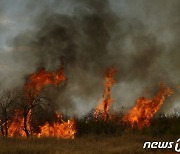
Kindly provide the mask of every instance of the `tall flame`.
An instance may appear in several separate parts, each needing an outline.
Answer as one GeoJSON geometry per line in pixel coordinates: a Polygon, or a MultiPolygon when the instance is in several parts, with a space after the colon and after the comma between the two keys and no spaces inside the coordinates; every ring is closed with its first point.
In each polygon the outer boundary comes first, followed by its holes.
{"type": "Polygon", "coordinates": [[[152,98],[154,99],[150,99],[143,97],[142,97],[136,100],[136,103],[134,107],[128,111],[128,113],[123,117],[123,121],[126,122],[131,123],[129,124],[133,127],[137,127],[136,126],[140,129],[142,129],[142,128],[150,125],[150,120],[158,110],[159,110],[165,99],[165,96],[169,96],[172,95],[173,91],[168,87],[165,86],[165,84],[161,83],[159,92],[152,98]]]}
{"type": "Polygon", "coordinates": [[[39,139],[41,137],[52,137],[68,139],[74,139],[74,136],[76,132],[75,126],[75,122],[74,119],[69,119],[67,122],[63,121],[60,114],[57,114],[58,122],[54,122],[51,124],[50,125],[47,121],[43,126],[40,126],[40,133],[38,135],[39,139]]]}
{"type": "Polygon", "coordinates": [[[116,71],[115,68],[111,68],[107,70],[105,74],[104,86],[103,97],[102,103],[98,105],[94,114],[95,118],[97,118],[101,113],[103,117],[105,119],[107,119],[109,116],[108,111],[111,103],[112,103],[113,100],[111,98],[111,88],[114,83],[115,83],[114,76],[116,71]]]}

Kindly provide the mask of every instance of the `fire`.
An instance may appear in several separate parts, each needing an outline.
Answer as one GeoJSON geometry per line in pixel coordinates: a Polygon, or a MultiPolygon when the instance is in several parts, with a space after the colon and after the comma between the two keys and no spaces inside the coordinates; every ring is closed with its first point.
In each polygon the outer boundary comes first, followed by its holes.
{"type": "Polygon", "coordinates": [[[76,131],[75,127],[75,123],[74,119],[69,119],[67,122],[63,121],[60,114],[57,114],[58,122],[54,122],[51,124],[50,125],[47,121],[43,126],[40,126],[40,133],[38,135],[39,138],[44,137],[53,137],[67,139],[74,139],[74,138],[76,131]]]}
{"type": "MultiPolygon", "coordinates": [[[[8,129],[8,136],[11,137],[16,137],[14,136],[22,137],[26,137],[26,135],[24,129],[24,119],[22,115],[23,114],[22,111],[18,110],[16,110],[15,113],[15,115],[13,120],[8,129]]],[[[27,118],[27,127],[29,131],[30,129],[30,118],[32,110],[31,112],[31,109],[28,113],[27,118]]]]}
{"type": "Polygon", "coordinates": [[[96,118],[100,115],[102,114],[103,118],[106,119],[109,117],[108,112],[110,105],[111,104],[113,100],[111,98],[111,88],[114,83],[115,83],[114,76],[116,71],[115,68],[111,68],[107,70],[105,74],[104,87],[103,95],[103,99],[101,103],[101,104],[98,105],[94,114],[95,118],[96,118]]]}
{"type": "Polygon", "coordinates": [[[16,110],[14,118],[8,129],[8,135],[9,137],[13,137],[18,136],[25,137],[26,135],[23,129],[24,121],[22,116],[22,112],[18,110],[16,110]]]}
{"type": "MultiPolygon", "coordinates": [[[[43,88],[48,85],[52,85],[56,86],[60,83],[66,79],[64,75],[63,68],[62,66],[58,71],[54,72],[47,72],[45,69],[41,69],[37,72],[30,75],[29,80],[25,83],[24,88],[24,96],[26,100],[27,105],[28,105],[27,109],[29,109],[29,112],[28,112],[26,117],[27,121],[26,120],[27,129],[30,135],[31,125],[31,117],[33,106],[32,102],[33,103],[34,98],[38,95],[43,88]]],[[[75,126],[75,122],[73,119],[69,119],[67,122],[63,121],[60,114],[56,114],[57,116],[58,122],[53,122],[55,123],[50,124],[47,122],[42,126],[40,126],[40,133],[38,134],[32,134],[37,136],[38,137],[46,137],[67,138],[73,139],[76,132],[75,126]]],[[[23,113],[22,111],[17,110],[13,120],[11,124],[8,129],[9,137],[14,137],[16,136],[25,137],[26,135],[24,128],[25,122],[24,118],[23,113]]]]}
{"type": "Polygon", "coordinates": [[[143,129],[142,128],[150,125],[150,120],[158,110],[159,110],[165,99],[165,96],[169,96],[172,95],[173,91],[168,87],[165,86],[165,84],[161,83],[159,92],[152,98],[154,99],[150,99],[143,97],[142,97],[136,100],[136,103],[134,107],[128,111],[128,113],[123,117],[123,121],[126,122],[131,123],[129,124],[133,127],[137,126],[139,129],[143,129]]]}
{"type": "Polygon", "coordinates": [[[48,72],[43,68],[41,69],[37,72],[33,74],[29,77],[29,81],[25,84],[24,89],[25,87],[25,96],[28,97],[33,97],[39,94],[42,89],[46,86],[49,85],[53,85],[57,86],[58,84],[66,79],[64,75],[63,67],[61,67],[58,71],[54,72],[48,72]],[[31,93],[30,94],[27,92],[31,91],[31,93]]]}
{"type": "MultiPolygon", "coordinates": [[[[40,70],[36,73],[35,73],[30,76],[30,80],[25,86],[25,92],[29,90],[33,90],[33,92],[30,97],[38,95],[41,90],[46,86],[48,85],[52,85],[56,86],[60,83],[66,79],[64,75],[63,67],[62,67],[57,71],[52,73],[47,71],[43,69],[40,70]]],[[[76,132],[75,127],[75,121],[72,119],[68,120],[67,122],[63,121],[60,114],[57,114],[58,122],[54,122],[51,126],[47,121],[43,126],[40,126],[40,133],[36,135],[39,137],[48,137],[65,138],[69,138],[73,139],[76,132]]],[[[24,93],[27,94],[29,93],[24,93]]],[[[28,94],[27,96],[29,96],[28,94]]]]}

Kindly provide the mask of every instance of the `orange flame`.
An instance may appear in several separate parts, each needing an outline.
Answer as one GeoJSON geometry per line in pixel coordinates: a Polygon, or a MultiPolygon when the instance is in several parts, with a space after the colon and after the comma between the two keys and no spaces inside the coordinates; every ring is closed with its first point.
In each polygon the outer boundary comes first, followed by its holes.
{"type": "Polygon", "coordinates": [[[123,117],[123,121],[126,122],[131,123],[129,124],[133,127],[137,126],[139,129],[143,129],[142,128],[150,125],[150,120],[158,110],[159,110],[165,99],[166,94],[168,96],[172,95],[173,91],[168,87],[165,86],[165,84],[161,83],[159,92],[155,95],[153,99],[148,99],[144,97],[142,97],[136,100],[136,103],[134,107],[128,111],[128,113],[123,117]]]}
{"type": "Polygon", "coordinates": [[[115,83],[114,76],[116,71],[115,68],[111,68],[107,70],[105,74],[104,89],[103,94],[103,98],[102,103],[98,105],[94,114],[95,118],[98,118],[99,115],[102,114],[103,118],[106,119],[109,117],[108,112],[110,105],[111,104],[113,100],[111,98],[111,88],[114,83],[115,83]]]}
{"type": "MultiPolygon", "coordinates": [[[[30,103],[33,98],[38,95],[43,88],[48,85],[52,85],[57,86],[58,84],[66,79],[63,72],[63,67],[62,67],[56,72],[48,72],[44,69],[42,69],[35,73],[30,76],[28,81],[24,86],[24,97],[30,100],[26,103],[30,103]]],[[[39,137],[50,137],[65,138],[69,138],[73,139],[76,132],[75,126],[75,122],[72,118],[66,122],[61,119],[61,115],[57,113],[58,122],[54,122],[51,126],[50,124],[46,122],[44,126],[40,126],[40,130],[41,132],[36,136],[39,137]]],[[[9,137],[13,137],[18,136],[25,137],[26,135],[25,131],[23,130],[24,128],[24,119],[22,115],[22,111],[16,111],[16,113],[12,122],[8,130],[9,136],[9,137]]],[[[30,124],[32,109],[29,110],[27,117],[27,128],[30,132],[31,127],[31,124],[30,124]]]]}
{"type": "Polygon", "coordinates": [[[25,137],[26,135],[23,129],[24,127],[23,128],[24,121],[22,116],[22,112],[18,110],[16,110],[14,118],[8,129],[8,135],[9,137],[13,137],[18,136],[25,137]]]}
{"type": "MultiPolygon", "coordinates": [[[[17,111],[16,109],[14,118],[8,129],[8,136],[11,137],[26,137],[26,135],[24,129],[24,119],[22,115],[23,114],[22,111],[18,110],[17,111]]],[[[32,111],[31,110],[28,112],[27,119],[27,127],[29,131],[30,129],[30,125],[31,127],[30,123],[30,119],[32,111]]]]}
{"type": "Polygon", "coordinates": [[[67,139],[74,139],[74,136],[76,132],[75,126],[75,122],[74,119],[71,119],[66,122],[62,120],[61,115],[59,114],[57,114],[58,122],[53,122],[55,123],[50,124],[47,122],[42,126],[40,126],[40,133],[38,135],[39,138],[44,137],[53,137],[67,139]]]}
{"type": "Polygon", "coordinates": [[[66,79],[64,75],[63,68],[62,66],[57,72],[48,72],[43,68],[41,69],[37,72],[31,75],[28,82],[26,83],[24,87],[25,89],[25,95],[28,99],[29,96],[30,98],[35,96],[39,94],[39,93],[45,86],[49,85],[53,85],[57,86],[58,84],[66,79]],[[27,92],[31,91],[31,93],[30,94],[27,92]]]}

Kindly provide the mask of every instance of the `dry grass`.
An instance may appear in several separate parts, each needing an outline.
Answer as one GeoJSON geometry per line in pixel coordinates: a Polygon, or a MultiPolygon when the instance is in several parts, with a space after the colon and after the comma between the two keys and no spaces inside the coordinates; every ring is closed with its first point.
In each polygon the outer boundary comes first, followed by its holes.
{"type": "MultiPolygon", "coordinates": [[[[162,140],[163,139],[153,138],[149,137],[140,135],[130,135],[126,134],[127,135],[117,136],[116,137],[110,136],[85,136],[77,138],[74,140],[65,140],[49,138],[39,139],[35,138],[23,139],[0,139],[0,153],[8,154],[12,153],[25,154],[31,154],[35,153],[44,154],[77,154],[114,154],[123,153],[121,154],[130,153],[148,153],[146,152],[153,153],[162,153],[169,152],[165,150],[159,151],[153,151],[148,149],[144,150],[143,147],[142,149],[144,141],[162,140]]],[[[165,141],[172,140],[172,139],[166,137],[165,141]]],[[[175,137],[174,140],[176,140],[175,137]]]]}

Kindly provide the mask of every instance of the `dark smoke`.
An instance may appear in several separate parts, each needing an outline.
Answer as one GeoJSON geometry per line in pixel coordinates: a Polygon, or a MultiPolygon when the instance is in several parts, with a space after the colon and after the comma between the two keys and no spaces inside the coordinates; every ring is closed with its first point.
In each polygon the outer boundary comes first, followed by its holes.
{"type": "Polygon", "coordinates": [[[153,96],[157,90],[160,82],[164,81],[173,86],[179,83],[179,69],[180,63],[178,59],[180,55],[179,52],[179,42],[178,35],[180,22],[178,5],[180,5],[179,1],[175,0],[170,4],[168,0],[148,1],[143,1],[136,0],[135,2],[129,1],[87,0],[81,0],[61,1],[55,0],[51,2],[45,1],[32,1],[27,4],[27,12],[36,12],[32,16],[32,22],[33,28],[23,32],[10,42],[13,47],[13,54],[14,58],[22,68],[18,76],[21,81],[24,76],[35,71],[39,68],[44,67],[48,70],[57,70],[63,64],[65,68],[65,73],[68,79],[64,85],[54,92],[53,97],[55,97],[60,109],[64,112],[68,112],[81,114],[85,111],[95,107],[97,103],[97,99],[101,97],[103,86],[103,76],[106,69],[113,66],[117,69],[116,80],[117,84],[113,90],[114,103],[114,107],[119,109],[122,105],[130,107],[134,103],[135,99],[143,95],[148,96],[153,96]],[[122,6],[118,9],[119,3],[122,6]],[[164,9],[163,4],[166,4],[164,9]]]}

